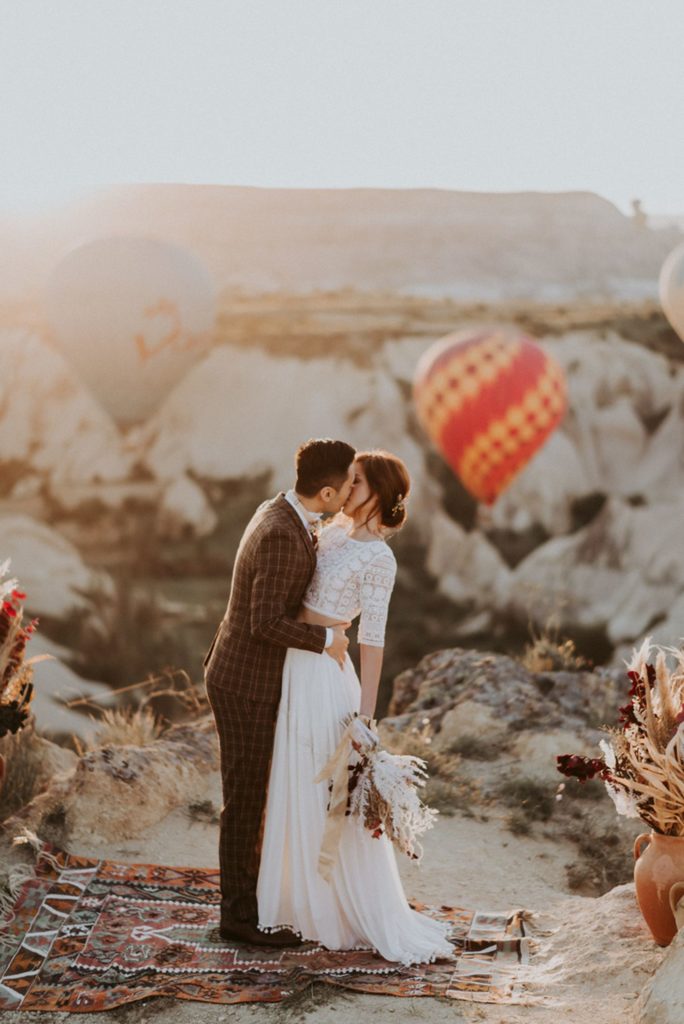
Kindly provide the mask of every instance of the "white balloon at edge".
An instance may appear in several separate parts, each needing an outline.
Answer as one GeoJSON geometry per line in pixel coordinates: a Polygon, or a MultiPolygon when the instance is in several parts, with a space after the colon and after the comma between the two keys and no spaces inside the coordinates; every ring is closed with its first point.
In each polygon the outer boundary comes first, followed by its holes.
{"type": "Polygon", "coordinates": [[[47,287],[47,312],[58,346],[96,397],[122,427],[145,420],[159,406],[190,368],[211,347],[216,315],[216,291],[214,281],[200,260],[184,247],[157,239],[132,237],[108,237],[87,242],[69,251],[54,268],[47,287]]]}
{"type": "Polygon", "coordinates": [[[684,242],[675,248],[666,258],[661,269],[659,280],[659,288],[660,302],[669,322],[680,338],[684,342],[684,242]]]}

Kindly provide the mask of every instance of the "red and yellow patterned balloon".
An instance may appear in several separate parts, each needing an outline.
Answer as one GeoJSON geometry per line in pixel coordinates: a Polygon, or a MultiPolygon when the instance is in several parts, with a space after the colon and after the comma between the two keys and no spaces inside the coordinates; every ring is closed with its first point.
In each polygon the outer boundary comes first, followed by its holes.
{"type": "Polygon", "coordinates": [[[452,333],[434,344],[419,361],[414,378],[414,401],[421,424],[437,448],[471,494],[484,503],[491,504],[523,468],[560,422],[567,407],[564,373],[556,362],[526,335],[509,327],[452,333]]]}

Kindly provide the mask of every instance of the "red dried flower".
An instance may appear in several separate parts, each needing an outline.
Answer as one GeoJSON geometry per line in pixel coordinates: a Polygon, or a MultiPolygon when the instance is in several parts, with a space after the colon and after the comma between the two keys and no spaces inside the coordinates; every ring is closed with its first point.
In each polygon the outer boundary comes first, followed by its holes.
{"type": "Polygon", "coordinates": [[[619,708],[619,716],[620,722],[625,730],[631,724],[639,724],[635,714],[633,701],[631,699],[627,704],[619,708]]]}
{"type": "Polygon", "coordinates": [[[578,755],[565,754],[557,756],[557,770],[563,775],[576,778],[583,783],[596,777],[605,778],[608,773],[608,769],[603,758],[589,758],[578,755]]]}

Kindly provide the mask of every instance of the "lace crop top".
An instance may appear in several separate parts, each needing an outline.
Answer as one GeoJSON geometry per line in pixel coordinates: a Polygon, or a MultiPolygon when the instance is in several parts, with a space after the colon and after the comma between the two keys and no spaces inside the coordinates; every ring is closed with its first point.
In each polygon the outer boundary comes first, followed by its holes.
{"type": "Polygon", "coordinates": [[[303,601],[305,607],[326,616],[344,621],[351,621],[360,613],[357,642],[371,646],[383,647],[388,606],[396,575],[396,560],[392,551],[384,541],[357,541],[349,537],[346,528],[334,522],[321,531],[317,551],[317,567],[303,601]]]}

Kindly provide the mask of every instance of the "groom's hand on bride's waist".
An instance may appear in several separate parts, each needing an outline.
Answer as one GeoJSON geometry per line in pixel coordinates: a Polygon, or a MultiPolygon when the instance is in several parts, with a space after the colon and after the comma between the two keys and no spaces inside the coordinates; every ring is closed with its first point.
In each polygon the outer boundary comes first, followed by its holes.
{"type": "Polygon", "coordinates": [[[333,638],[331,644],[325,648],[325,653],[334,659],[342,667],[344,662],[349,644],[349,640],[345,632],[352,623],[348,622],[338,624],[332,628],[333,638]]]}

